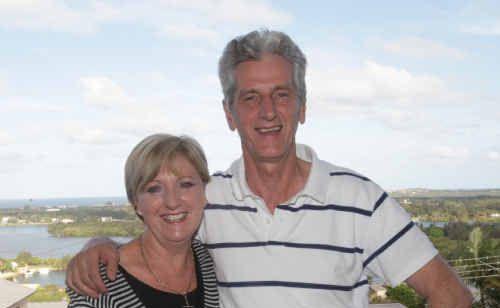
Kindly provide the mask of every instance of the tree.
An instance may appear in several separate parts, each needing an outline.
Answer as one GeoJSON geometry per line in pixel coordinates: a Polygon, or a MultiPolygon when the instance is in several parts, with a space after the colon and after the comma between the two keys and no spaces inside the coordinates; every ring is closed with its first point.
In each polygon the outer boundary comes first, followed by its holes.
{"type": "Polygon", "coordinates": [[[17,256],[15,260],[17,263],[25,265],[31,264],[33,257],[31,253],[26,251],[21,251],[17,256]]]}
{"type": "Polygon", "coordinates": [[[388,288],[387,295],[390,299],[400,303],[404,305],[409,308],[425,308],[425,300],[421,297],[411,288],[404,284],[401,284],[393,288],[388,288]]]}

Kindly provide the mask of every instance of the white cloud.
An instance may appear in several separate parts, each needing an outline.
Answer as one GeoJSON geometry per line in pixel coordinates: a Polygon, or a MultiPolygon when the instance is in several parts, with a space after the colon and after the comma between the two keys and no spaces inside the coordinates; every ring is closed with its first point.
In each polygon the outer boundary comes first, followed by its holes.
{"type": "Polygon", "coordinates": [[[0,130],[0,146],[7,145],[13,142],[13,139],[11,135],[5,131],[0,130]]]}
{"type": "Polygon", "coordinates": [[[498,0],[477,0],[475,1],[468,1],[459,13],[461,20],[461,25],[458,27],[461,32],[475,35],[490,36],[500,36],[500,13],[498,0]]]}
{"type": "Polygon", "coordinates": [[[227,29],[223,26],[229,24],[233,26],[281,26],[292,22],[292,16],[284,11],[275,8],[266,2],[253,0],[220,0],[198,1],[159,0],[141,1],[121,1],[114,3],[96,0],[78,5],[71,1],[57,0],[34,1],[30,0],[5,0],[0,2],[0,27],[41,31],[52,31],[76,33],[85,33],[94,32],[101,27],[109,23],[136,24],[144,25],[160,32],[166,32],[171,35],[188,35],[185,39],[213,39],[216,34],[212,29],[216,24],[222,29],[227,29]],[[186,20],[196,20],[198,27],[187,26],[186,20]]]}
{"type": "Polygon", "coordinates": [[[500,36],[500,21],[494,21],[490,22],[483,22],[479,24],[471,25],[461,26],[460,30],[465,33],[484,36],[500,36]]]}
{"type": "Polygon", "coordinates": [[[50,0],[41,1],[25,0],[4,0],[0,2],[0,26],[6,28],[16,28],[16,29],[69,32],[82,33],[86,33],[94,31],[96,26],[92,11],[87,8],[78,10],[67,5],[66,1],[50,0]]]}
{"type": "Polygon", "coordinates": [[[451,58],[460,60],[464,58],[466,54],[458,49],[449,47],[439,42],[438,42],[417,37],[406,37],[398,40],[382,42],[383,49],[389,52],[404,55],[420,58],[429,58],[436,57],[451,58]]]}
{"type": "Polygon", "coordinates": [[[76,123],[66,123],[64,129],[65,132],[70,142],[75,143],[85,144],[92,145],[103,145],[114,144],[119,142],[122,140],[118,137],[100,128],[89,128],[82,124],[76,123]]]}
{"type": "Polygon", "coordinates": [[[20,169],[25,164],[29,162],[29,159],[22,154],[21,153],[11,152],[0,152],[0,173],[8,173],[13,172],[20,169]]]}
{"type": "Polygon", "coordinates": [[[180,39],[203,39],[209,41],[215,42],[218,37],[218,33],[216,31],[202,27],[190,24],[182,24],[172,25],[168,24],[161,27],[160,34],[173,38],[180,39]]]}
{"type": "MultiPolygon", "coordinates": [[[[0,112],[30,113],[39,112],[65,112],[69,110],[68,106],[65,106],[61,104],[57,104],[40,102],[36,99],[25,97],[10,97],[4,104],[0,105],[0,112]]],[[[45,99],[40,99],[41,102],[45,99]]]]}
{"type": "Polygon", "coordinates": [[[361,69],[337,69],[328,71],[316,70],[311,70],[309,74],[307,83],[311,89],[311,94],[315,101],[324,104],[354,104],[363,105],[379,103],[400,105],[433,103],[437,100],[445,98],[450,94],[446,89],[445,82],[436,76],[420,74],[420,75],[413,74],[404,69],[379,64],[373,61],[366,61],[361,69]]]}
{"type": "Polygon", "coordinates": [[[7,83],[4,78],[3,79],[0,75],[0,95],[2,95],[6,92],[7,88],[7,83]]]}
{"type": "Polygon", "coordinates": [[[436,157],[441,159],[458,160],[463,160],[467,158],[468,158],[470,152],[468,148],[464,147],[454,147],[442,145],[438,146],[436,146],[431,148],[431,154],[436,157]]]}
{"type": "Polygon", "coordinates": [[[231,23],[238,23],[246,25],[256,26],[261,25],[276,26],[288,24],[292,21],[292,16],[289,14],[275,9],[267,3],[249,0],[226,0],[220,1],[212,0],[210,12],[213,14],[213,19],[231,23]]]}
{"type": "Polygon", "coordinates": [[[89,104],[98,106],[107,107],[112,107],[116,105],[123,105],[130,102],[130,98],[126,94],[123,88],[111,79],[107,77],[97,76],[92,77],[85,77],[80,79],[80,85],[82,86],[84,99],[89,104]]]}
{"type": "Polygon", "coordinates": [[[500,161],[500,152],[498,151],[491,150],[493,151],[489,151],[487,154],[488,159],[495,161],[500,161]]]}

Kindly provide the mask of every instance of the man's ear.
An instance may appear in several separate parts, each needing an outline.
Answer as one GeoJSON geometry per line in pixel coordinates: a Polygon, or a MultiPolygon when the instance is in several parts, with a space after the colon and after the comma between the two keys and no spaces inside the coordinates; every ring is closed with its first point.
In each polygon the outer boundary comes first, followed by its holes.
{"type": "Polygon", "coordinates": [[[222,101],[227,124],[228,123],[229,128],[233,131],[236,129],[235,120],[228,102],[225,100],[222,101]]]}
{"type": "Polygon", "coordinates": [[[299,121],[302,125],[303,124],[305,123],[306,115],[306,103],[304,100],[304,102],[300,104],[299,117],[299,121]]]}

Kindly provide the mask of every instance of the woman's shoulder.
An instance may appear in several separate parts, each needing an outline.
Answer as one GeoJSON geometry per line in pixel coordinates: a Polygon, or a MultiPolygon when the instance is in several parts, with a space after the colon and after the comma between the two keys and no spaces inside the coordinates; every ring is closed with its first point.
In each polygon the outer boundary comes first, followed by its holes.
{"type": "Polygon", "coordinates": [[[107,274],[106,265],[101,263],[99,266],[99,274],[105,285],[108,290],[108,293],[102,294],[97,298],[93,298],[89,296],[83,295],[78,293],[74,290],[68,287],[66,289],[66,293],[68,294],[70,301],[68,307],[72,308],[79,307],[112,307],[110,299],[111,299],[118,295],[128,291],[129,285],[120,269],[118,268],[115,280],[110,280],[107,274]]]}

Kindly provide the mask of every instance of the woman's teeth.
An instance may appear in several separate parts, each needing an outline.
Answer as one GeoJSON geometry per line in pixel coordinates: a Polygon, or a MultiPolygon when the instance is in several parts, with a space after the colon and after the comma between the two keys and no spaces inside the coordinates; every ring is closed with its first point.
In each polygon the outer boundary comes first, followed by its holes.
{"type": "Polygon", "coordinates": [[[168,215],[164,216],[164,219],[168,222],[179,222],[185,219],[187,215],[187,212],[183,212],[185,213],[181,213],[172,215],[168,215]]]}

